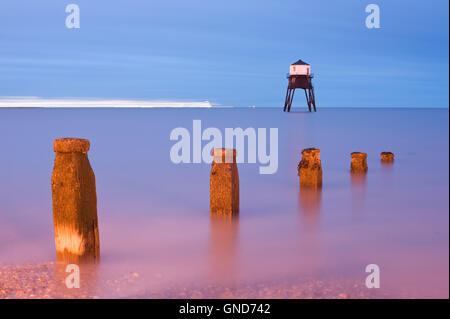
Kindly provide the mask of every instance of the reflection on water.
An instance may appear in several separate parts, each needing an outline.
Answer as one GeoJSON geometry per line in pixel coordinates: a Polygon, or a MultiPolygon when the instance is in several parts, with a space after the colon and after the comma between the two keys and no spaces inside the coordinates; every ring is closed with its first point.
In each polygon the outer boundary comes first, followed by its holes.
{"type": "Polygon", "coordinates": [[[298,255],[305,259],[309,268],[309,273],[316,272],[320,264],[321,251],[320,228],[320,223],[322,200],[322,187],[317,188],[300,186],[299,196],[300,219],[301,223],[299,241],[299,248],[298,255]]]}
{"type": "Polygon", "coordinates": [[[238,235],[239,229],[239,216],[215,216],[211,215],[210,220],[210,244],[211,270],[212,280],[215,281],[230,283],[236,279],[237,263],[238,235]]]}
{"type": "Polygon", "coordinates": [[[357,172],[355,173],[350,173],[351,183],[351,189],[352,199],[351,203],[352,205],[352,211],[356,214],[363,214],[365,207],[366,192],[367,182],[367,173],[361,172],[357,172]]]}
{"type": "Polygon", "coordinates": [[[393,176],[394,172],[394,161],[390,162],[380,161],[381,167],[381,172],[384,178],[390,178],[393,176]]]}
{"type": "Polygon", "coordinates": [[[367,173],[350,173],[352,190],[356,192],[364,193],[364,192],[366,188],[367,177],[367,173]]]}
{"type": "Polygon", "coordinates": [[[300,187],[299,196],[300,211],[303,223],[301,223],[309,226],[307,227],[313,228],[317,227],[319,221],[321,209],[322,193],[322,188],[300,187]]]}

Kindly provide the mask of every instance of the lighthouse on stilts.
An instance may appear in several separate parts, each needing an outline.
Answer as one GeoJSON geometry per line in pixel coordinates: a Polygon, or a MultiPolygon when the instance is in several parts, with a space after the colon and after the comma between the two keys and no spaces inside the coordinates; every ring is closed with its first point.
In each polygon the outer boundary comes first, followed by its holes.
{"type": "Polygon", "coordinates": [[[287,111],[290,112],[295,91],[296,88],[304,89],[305,94],[308,106],[310,112],[312,111],[311,106],[316,110],[314,91],[312,80],[313,76],[310,72],[310,65],[299,59],[298,61],[290,65],[290,71],[287,77],[289,82],[286,94],[284,109],[283,111],[287,111]]]}

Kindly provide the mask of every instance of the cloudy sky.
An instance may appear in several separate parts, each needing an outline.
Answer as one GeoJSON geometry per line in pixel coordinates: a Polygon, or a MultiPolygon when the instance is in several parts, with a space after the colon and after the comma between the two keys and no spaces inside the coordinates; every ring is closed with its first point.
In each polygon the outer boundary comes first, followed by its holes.
{"type": "Polygon", "coordinates": [[[113,1],[95,0],[1,0],[0,5],[0,96],[35,96],[45,98],[73,98],[205,101],[228,106],[256,106],[281,107],[284,99],[289,64],[300,58],[312,65],[318,107],[449,107],[449,65],[448,0],[435,0],[426,2],[397,0],[320,0],[316,1],[290,0],[230,0],[226,1],[206,0],[117,0],[113,1]],[[366,6],[371,3],[379,4],[381,12],[381,29],[369,29],[365,27],[366,6]],[[67,29],[65,23],[67,14],[64,8],[71,3],[79,4],[81,20],[81,29],[67,29]]]}

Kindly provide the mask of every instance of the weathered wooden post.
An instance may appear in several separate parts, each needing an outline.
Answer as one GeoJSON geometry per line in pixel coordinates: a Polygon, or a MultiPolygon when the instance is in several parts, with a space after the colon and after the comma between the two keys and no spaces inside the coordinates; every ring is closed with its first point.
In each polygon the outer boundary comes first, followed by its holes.
{"type": "Polygon", "coordinates": [[[351,172],[354,173],[366,173],[368,169],[367,162],[367,153],[356,152],[352,152],[354,153],[351,153],[351,172]]]}
{"type": "Polygon", "coordinates": [[[394,162],[394,154],[391,152],[381,152],[380,157],[381,155],[381,162],[384,163],[390,163],[394,162]]]}
{"type": "Polygon", "coordinates": [[[212,151],[213,159],[210,178],[210,215],[235,216],[239,214],[239,179],[236,161],[236,150],[230,149],[219,148],[212,151]]]}
{"type": "Polygon", "coordinates": [[[53,205],[53,214],[57,260],[70,263],[99,262],[100,253],[97,208],[97,199],[94,173],[90,165],[87,153],[90,147],[89,141],[85,139],[71,138],[63,138],[54,140],[55,161],[51,181],[53,205]]]}
{"type": "Polygon", "coordinates": [[[302,158],[298,165],[298,173],[300,180],[300,187],[320,188],[322,185],[322,170],[320,156],[320,149],[311,148],[307,148],[302,151],[302,158]]]}

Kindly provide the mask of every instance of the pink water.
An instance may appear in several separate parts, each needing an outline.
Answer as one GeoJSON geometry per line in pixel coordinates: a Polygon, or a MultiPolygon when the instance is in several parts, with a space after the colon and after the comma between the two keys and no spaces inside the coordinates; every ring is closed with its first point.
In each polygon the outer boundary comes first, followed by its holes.
{"type": "Polygon", "coordinates": [[[332,277],[364,284],[366,264],[378,264],[381,274],[381,290],[389,296],[449,297],[449,110],[393,109],[321,109],[315,114],[301,112],[286,114],[277,109],[0,109],[0,266],[53,261],[55,257],[53,235],[50,180],[54,156],[51,143],[58,137],[82,137],[91,140],[90,161],[96,175],[101,249],[100,273],[106,278],[114,278],[124,273],[139,273],[139,280],[125,289],[124,295],[132,295],[139,289],[163,289],[171,285],[207,285],[212,282],[231,283],[273,281],[302,276],[322,280],[332,277]],[[176,127],[192,128],[192,119],[201,119],[203,127],[279,128],[279,168],[275,175],[259,175],[258,164],[239,164],[240,186],[240,214],[237,222],[224,224],[212,221],[209,214],[209,184],[210,164],[172,164],[168,153],[174,142],[169,140],[169,133],[176,127]],[[324,187],[320,193],[299,192],[297,168],[302,148],[321,148],[324,187]],[[354,151],[367,152],[369,169],[366,179],[352,179],[349,172],[350,154],[354,151]],[[393,165],[382,165],[379,160],[380,151],[393,151],[397,157],[393,165]]]}

